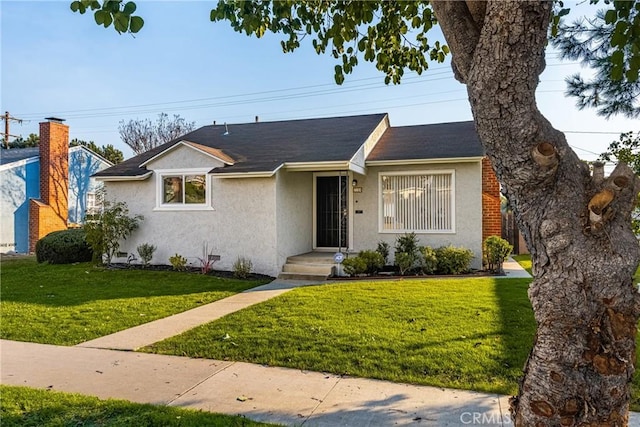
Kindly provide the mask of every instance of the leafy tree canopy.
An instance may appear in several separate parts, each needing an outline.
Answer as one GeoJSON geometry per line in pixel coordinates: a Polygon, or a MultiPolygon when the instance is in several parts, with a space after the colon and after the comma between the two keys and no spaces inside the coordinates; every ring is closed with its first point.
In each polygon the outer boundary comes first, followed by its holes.
{"type": "Polygon", "coordinates": [[[103,146],[99,146],[94,143],[94,141],[89,141],[79,140],[74,138],[70,143],[70,146],[83,146],[94,152],[114,164],[120,163],[124,160],[124,156],[122,152],[110,144],[103,146]]]}

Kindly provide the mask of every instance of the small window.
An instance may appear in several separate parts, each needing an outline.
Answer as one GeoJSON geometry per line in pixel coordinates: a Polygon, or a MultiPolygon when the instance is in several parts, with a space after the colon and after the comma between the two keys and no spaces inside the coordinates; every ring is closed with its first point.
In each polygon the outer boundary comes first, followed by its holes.
{"type": "Polygon", "coordinates": [[[159,182],[159,208],[168,209],[196,209],[209,208],[209,199],[207,187],[207,175],[204,173],[160,173],[159,182]]]}
{"type": "Polygon", "coordinates": [[[454,209],[453,184],[454,176],[452,171],[441,172],[380,173],[380,232],[443,232],[447,233],[454,232],[454,209]]]}

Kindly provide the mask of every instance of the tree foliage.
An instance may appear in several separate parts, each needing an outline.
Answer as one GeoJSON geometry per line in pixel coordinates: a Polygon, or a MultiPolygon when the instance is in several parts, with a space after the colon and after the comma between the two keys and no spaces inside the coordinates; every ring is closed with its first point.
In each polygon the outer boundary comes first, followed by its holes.
{"type": "Polygon", "coordinates": [[[640,176],[640,132],[627,132],[626,133],[622,133],[617,141],[612,141],[609,145],[606,152],[601,155],[600,159],[606,162],[624,162],[632,168],[636,174],[640,176]]]}
{"type": "Polygon", "coordinates": [[[70,142],[70,146],[83,146],[104,158],[114,164],[120,163],[124,160],[124,156],[122,152],[114,147],[112,144],[102,145],[104,146],[99,146],[93,141],[88,141],[80,140],[75,138],[70,142]]]}
{"type": "Polygon", "coordinates": [[[385,73],[385,83],[399,83],[406,67],[419,74],[427,69],[429,59],[442,62],[449,49],[438,41],[430,43],[425,34],[436,24],[436,19],[426,2],[369,1],[365,2],[324,2],[304,1],[220,2],[211,12],[210,17],[213,22],[227,20],[234,30],[261,37],[268,31],[285,35],[281,45],[284,52],[291,52],[300,46],[300,40],[309,35],[313,35],[312,46],[319,55],[328,52],[339,62],[334,68],[334,80],[340,85],[344,80],[344,75],[351,73],[361,57],[366,61],[376,64],[377,69],[385,73]]]}
{"type": "Polygon", "coordinates": [[[619,113],[630,118],[640,117],[640,80],[638,76],[640,65],[640,1],[614,1],[611,9],[599,11],[592,19],[583,18],[570,24],[559,23],[557,36],[552,38],[552,43],[559,51],[563,59],[576,60],[596,71],[591,79],[584,79],[579,73],[567,78],[568,89],[567,94],[577,99],[578,109],[595,108],[598,114],[608,118],[619,113]]]}
{"type": "MultiPolygon", "coordinates": [[[[40,139],[38,134],[31,133],[26,139],[20,136],[15,139],[8,144],[8,148],[19,148],[38,147],[40,139]]],[[[4,143],[4,137],[3,139],[0,148],[5,149],[7,148],[4,143]]]]}
{"type": "MultiPolygon", "coordinates": [[[[600,160],[607,162],[616,162],[614,163],[624,162],[634,170],[635,174],[640,176],[640,132],[636,132],[634,137],[634,132],[627,132],[621,134],[618,140],[611,142],[606,152],[600,156],[600,160]]],[[[635,234],[640,236],[640,193],[639,195],[638,202],[631,219],[633,229],[635,234]]]]}
{"type": "Polygon", "coordinates": [[[165,113],[160,113],[157,120],[153,123],[150,119],[121,121],[119,127],[119,133],[122,141],[130,147],[136,154],[140,154],[164,143],[172,140],[194,130],[195,126],[195,122],[188,122],[179,115],[175,115],[171,118],[165,113]]]}
{"type": "Polygon", "coordinates": [[[136,33],[141,30],[144,24],[144,20],[139,16],[133,15],[137,8],[136,3],[130,1],[125,3],[121,0],[103,0],[102,2],[95,0],[75,0],[70,5],[71,11],[83,14],[89,10],[93,11],[96,23],[107,28],[113,24],[114,29],[119,33],[129,32],[136,33]]]}

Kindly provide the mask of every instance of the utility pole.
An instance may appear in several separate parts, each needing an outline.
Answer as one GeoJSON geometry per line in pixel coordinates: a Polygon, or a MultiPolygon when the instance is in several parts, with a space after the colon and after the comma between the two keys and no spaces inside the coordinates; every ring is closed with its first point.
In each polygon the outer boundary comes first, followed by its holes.
{"type": "Polygon", "coordinates": [[[9,133],[10,125],[10,121],[15,121],[19,123],[23,123],[21,122],[24,120],[13,117],[11,117],[9,112],[7,111],[4,116],[0,116],[0,120],[1,119],[5,121],[5,125],[4,138],[5,148],[9,149],[9,137],[18,137],[18,135],[12,135],[9,133]]]}

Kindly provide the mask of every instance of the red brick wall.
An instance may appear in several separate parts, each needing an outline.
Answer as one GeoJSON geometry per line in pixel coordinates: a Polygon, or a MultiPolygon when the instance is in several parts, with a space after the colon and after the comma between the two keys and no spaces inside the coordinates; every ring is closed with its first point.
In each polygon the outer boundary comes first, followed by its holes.
{"type": "Polygon", "coordinates": [[[29,207],[29,248],[30,252],[34,250],[36,241],[50,232],[67,228],[68,210],[68,165],[69,127],[59,122],[48,121],[40,123],[40,197],[38,201],[32,200],[29,207]]]}
{"type": "Polygon", "coordinates": [[[483,217],[482,226],[482,235],[483,241],[488,237],[494,235],[502,237],[502,219],[500,205],[500,186],[489,160],[486,156],[482,161],[482,213],[483,217]]]}
{"type": "Polygon", "coordinates": [[[63,230],[67,228],[66,218],[63,220],[56,212],[52,206],[45,204],[40,201],[35,199],[31,199],[29,205],[29,252],[34,252],[37,241],[41,238],[54,231],[63,230]]]}

